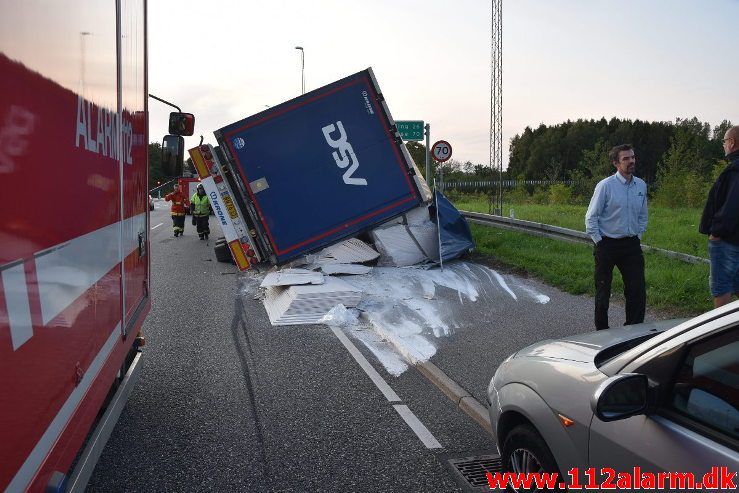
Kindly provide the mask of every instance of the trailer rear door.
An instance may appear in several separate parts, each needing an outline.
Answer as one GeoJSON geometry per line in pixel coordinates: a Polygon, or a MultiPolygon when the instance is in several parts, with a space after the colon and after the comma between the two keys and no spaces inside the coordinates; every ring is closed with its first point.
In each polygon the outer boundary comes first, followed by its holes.
{"type": "Polygon", "coordinates": [[[218,130],[216,136],[222,147],[226,149],[243,181],[279,264],[358,233],[417,206],[421,200],[411,161],[394,128],[394,123],[371,71],[370,68],[218,130]]]}

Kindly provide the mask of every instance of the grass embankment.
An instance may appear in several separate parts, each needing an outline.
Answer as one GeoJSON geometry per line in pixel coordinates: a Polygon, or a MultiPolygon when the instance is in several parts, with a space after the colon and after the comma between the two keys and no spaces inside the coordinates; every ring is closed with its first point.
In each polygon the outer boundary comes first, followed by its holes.
{"type": "MultiPolygon", "coordinates": [[[[473,234],[478,252],[492,257],[505,264],[513,266],[569,293],[594,295],[592,246],[547,238],[490,227],[471,224],[473,234]]],[[[645,253],[647,296],[647,307],[668,312],[677,316],[695,315],[712,309],[712,302],[708,288],[709,264],[690,264],[654,253],[645,253]]],[[[701,210],[694,209],[669,209],[650,207],[649,225],[642,242],[648,245],[707,258],[707,238],[696,231],[701,210]]],[[[512,207],[516,218],[584,231],[585,206],[555,206],[524,204],[514,204],[503,208],[507,216],[512,207]]],[[[488,213],[487,203],[463,200],[454,202],[459,209],[488,213]]],[[[623,286],[618,269],[614,269],[612,296],[622,298],[623,286]]]]}

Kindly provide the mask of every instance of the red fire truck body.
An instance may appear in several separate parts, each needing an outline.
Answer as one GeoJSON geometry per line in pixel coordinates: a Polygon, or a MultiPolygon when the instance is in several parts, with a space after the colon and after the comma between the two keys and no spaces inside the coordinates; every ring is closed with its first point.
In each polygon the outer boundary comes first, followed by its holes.
{"type": "Polygon", "coordinates": [[[3,1],[0,23],[0,179],[5,211],[0,226],[0,490],[16,492],[83,488],[110,430],[137,375],[140,358],[138,333],[150,306],[150,267],[149,263],[147,71],[146,66],[146,0],[45,2],[3,1]]]}
{"type": "Polygon", "coordinates": [[[194,177],[182,177],[184,178],[179,178],[177,182],[179,186],[181,191],[185,196],[185,207],[189,214],[190,203],[190,199],[196,192],[197,185],[201,182],[200,178],[194,177]]]}

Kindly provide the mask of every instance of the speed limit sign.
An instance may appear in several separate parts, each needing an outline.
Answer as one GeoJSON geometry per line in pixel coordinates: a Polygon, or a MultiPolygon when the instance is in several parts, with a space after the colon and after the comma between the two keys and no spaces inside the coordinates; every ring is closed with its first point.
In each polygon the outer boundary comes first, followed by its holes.
{"type": "Polygon", "coordinates": [[[435,160],[439,162],[444,162],[450,159],[452,155],[452,147],[447,141],[441,140],[433,144],[432,149],[432,155],[435,160]]]}

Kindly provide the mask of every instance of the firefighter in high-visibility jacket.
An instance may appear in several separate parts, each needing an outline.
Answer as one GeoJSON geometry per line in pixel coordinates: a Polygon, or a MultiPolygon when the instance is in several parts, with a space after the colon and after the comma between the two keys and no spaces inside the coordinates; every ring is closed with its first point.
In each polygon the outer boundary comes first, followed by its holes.
{"type": "Polygon", "coordinates": [[[186,211],[185,203],[186,195],[182,193],[179,186],[175,185],[173,191],[165,196],[165,201],[172,202],[171,209],[171,214],[173,225],[174,237],[181,236],[184,234],[184,227],[186,211]]]}
{"type": "Polygon", "coordinates": [[[210,233],[209,226],[210,203],[202,184],[199,184],[190,201],[190,208],[197,230],[200,240],[204,239],[207,240],[210,233]]]}

